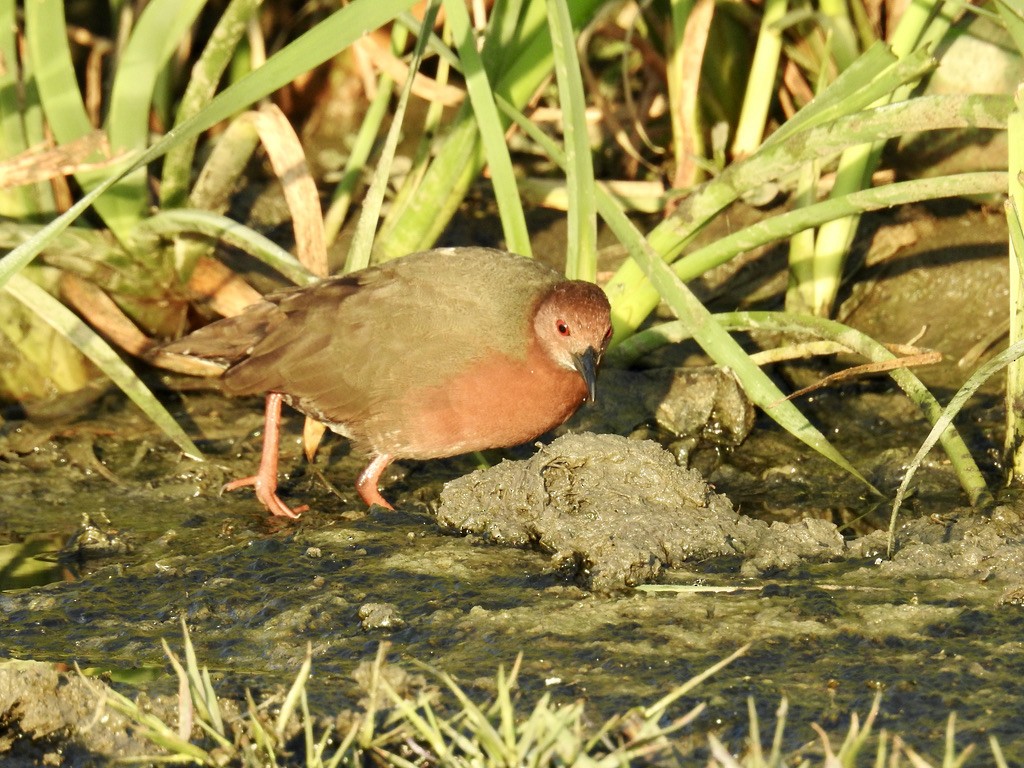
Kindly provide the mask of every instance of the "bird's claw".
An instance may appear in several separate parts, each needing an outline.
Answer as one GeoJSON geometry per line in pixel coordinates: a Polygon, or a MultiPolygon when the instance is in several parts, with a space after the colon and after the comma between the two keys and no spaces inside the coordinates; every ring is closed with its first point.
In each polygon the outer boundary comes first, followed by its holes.
{"type": "Polygon", "coordinates": [[[309,509],[309,505],[302,505],[293,509],[283,502],[276,493],[276,484],[272,487],[268,486],[258,474],[250,477],[241,478],[228,482],[222,487],[221,492],[235,491],[239,488],[252,486],[258,499],[268,510],[272,515],[286,518],[297,519],[301,514],[309,509]]]}

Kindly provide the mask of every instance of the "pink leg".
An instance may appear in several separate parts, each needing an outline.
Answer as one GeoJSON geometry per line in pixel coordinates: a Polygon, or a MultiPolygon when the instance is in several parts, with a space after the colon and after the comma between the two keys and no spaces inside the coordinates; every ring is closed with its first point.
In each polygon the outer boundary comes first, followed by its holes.
{"type": "Polygon", "coordinates": [[[393,460],[389,454],[380,454],[374,456],[369,464],[362,472],[357,479],[356,486],[359,495],[368,506],[378,505],[390,510],[394,509],[392,505],[386,501],[380,493],[378,488],[380,476],[393,460]]]}
{"type": "Polygon", "coordinates": [[[300,513],[309,509],[307,504],[292,510],[276,495],[282,397],[281,393],[271,392],[266,397],[264,432],[261,458],[257,474],[229,482],[223,487],[223,491],[232,491],[242,487],[252,486],[255,490],[256,495],[272,515],[293,518],[297,518],[300,513]]]}

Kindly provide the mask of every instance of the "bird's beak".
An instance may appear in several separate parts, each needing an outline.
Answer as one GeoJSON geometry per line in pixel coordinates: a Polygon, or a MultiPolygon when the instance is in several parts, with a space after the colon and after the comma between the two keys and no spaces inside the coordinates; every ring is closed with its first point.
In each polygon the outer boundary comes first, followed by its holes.
{"type": "Polygon", "coordinates": [[[585,382],[587,387],[587,395],[586,402],[591,403],[595,403],[596,376],[597,366],[600,360],[600,355],[593,347],[589,347],[585,352],[579,355],[572,355],[573,364],[585,382]]]}

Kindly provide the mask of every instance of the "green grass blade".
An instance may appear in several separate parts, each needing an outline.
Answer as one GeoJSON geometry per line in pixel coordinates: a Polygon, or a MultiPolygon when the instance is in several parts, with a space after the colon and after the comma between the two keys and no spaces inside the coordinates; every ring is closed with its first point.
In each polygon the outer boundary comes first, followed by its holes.
{"type": "Polygon", "coordinates": [[[5,286],[10,279],[46,247],[55,241],[58,236],[86,210],[90,207],[106,188],[113,184],[117,176],[110,176],[107,182],[84,196],[63,214],[39,229],[0,259],[0,287],[5,286]]]}
{"type": "Polygon", "coordinates": [[[312,662],[312,651],[311,644],[307,642],[307,650],[302,664],[299,671],[282,704],[275,725],[275,729],[278,740],[283,743],[285,739],[285,732],[289,721],[299,704],[311,672],[312,662]]]}
{"type": "MultiPolygon", "coordinates": [[[[93,131],[79,88],[70,47],[64,13],[64,4],[59,0],[38,0],[25,5],[25,32],[29,61],[34,75],[33,82],[49,129],[58,144],[69,144],[93,131]]],[[[109,172],[104,170],[78,172],[74,177],[85,190],[92,190],[109,172]]],[[[109,200],[96,201],[96,211],[104,220],[112,209],[109,200]]],[[[120,239],[128,233],[114,231],[120,239]]],[[[97,153],[92,159],[101,159],[97,153]]]]}
{"type": "MultiPolygon", "coordinates": [[[[389,22],[412,5],[415,0],[356,0],[338,10],[272,56],[261,66],[218,94],[204,110],[174,128],[168,137],[193,136],[238,112],[287,84],[299,75],[323,63],[349,46],[367,32],[378,28],[389,22]]],[[[146,158],[147,162],[167,150],[162,146],[160,153],[146,158]]]]}
{"type": "Polygon", "coordinates": [[[503,77],[505,68],[500,56],[501,52],[512,50],[518,33],[519,22],[523,15],[524,5],[531,0],[496,0],[491,9],[488,23],[489,27],[484,40],[484,59],[485,67],[492,77],[499,78],[503,77]]]}
{"type": "Polygon", "coordinates": [[[422,177],[416,181],[415,191],[404,185],[382,224],[377,243],[379,261],[384,261],[431,247],[451,219],[483,165],[482,143],[469,105],[464,105],[453,121],[442,146],[422,177]]]}
{"type": "Polygon", "coordinates": [[[455,681],[451,676],[434,668],[427,666],[426,668],[448,687],[457,699],[461,707],[461,713],[472,727],[472,742],[485,754],[490,757],[492,764],[500,763],[500,756],[504,753],[501,732],[490,721],[486,714],[455,681]]]}
{"type": "MultiPolygon", "coordinates": [[[[855,9],[852,15],[845,0],[821,0],[820,5],[821,16],[820,21],[829,39],[829,47],[835,59],[837,67],[842,71],[851,66],[858,56],[859,52],[858,39],[851,16],[855,14],[862,9],[855,9]]],[[[828,66],[822,66],[822,72],[826,71],[828,66]]]]}
{"type": "MultiPolygon", "coordinates": [[[[789,277],[785,299],[785,309],[792,311],[804,311],[813,304],[813,295],[809,289],[813,276],[814,230],[810,228],[802,228],[790,233],[788,259],[789,277]]],[[[812,205],[815,199],[817,186],[820,179],[820,162],[812,160],[800,170],[796,188],[792,196],[792,204],[795,210],[802,210],[812,205]]],[[[692,261],[695,267],[704,261],[692,258],[693,252],[678,260],[673,269],[680,275],[681,262],[692,261]]],[[[730,249],[722,252],[722,258],[726,261],[738,254],[730,249]]]]}
{"type": "MultiPolygon", "coordinates": [[[[1024,83],[1016,93],[1016,108],[1010,115],[1007,123],[1008,139],[1008,196],[1006,211],[1009,234],[1009,274],[1008,279],[1010,315],[1009,324],[1009,345],[1024,339],[1024,246],[1024,236],[1021,232],[1024,209],[1024,183],[1021,176],[1024,171],[1024,83]]],[[[1006,428],[1005,451],[1009,477],[1019,479],[1024,477],[1024,416],[1021,412],[1021,404],[1024,400],[1024,363],[1015,360],[1007,367],[1006,390],[1006,428]]]]}
{"type": "Polygon", "coordinates": [[[189,456],[201,458],[202,454],[173,418],[110,346],[79,318],[50,294],[21,275],[14,275],[5,287],[8,292],[66,338],[121,388],[129,398],[189,456]]]}
{"type": "Polygon", "coordinates": [[[993,754],[994,761],[997,768],[1009,768],[1009,764],[1006,760],[998,741],[995,735],[990,734],[988,738],[990,748],[993,754]]]}
{"type": "MultiPolygon", "coordinates": [[[[402,131],[402,127],[415,75],[418,71],[441,0],[432,0],[425,13],[421,32],[417,39],[409,69],[409,74],[401,90],[399,98],[385,142],[377,161],[373,179],[362,203],[361,212],[345,264],[345,272],[351,272],[366,268],[370,263],[374,242],[374,236],[378,228],[381,210],[395,154],[402,131]]],[[[405,30],[395,27],[392,35],[401,35],[404,41],[405,30]]]]}
{"type": "MultiPolygon", "coordinates": [[[[115,690],[105,687],[101,689],[97,688],[97,696],[108,706],[116,710],[137,724],[141,735],[156,745],[171,753],[171,760],[177,762],[193,762],[200,765],[214,766],[218,764],[212,755],[201,748],[182,738],[169,726],[160,720],[156,715],[143,711],[138,704],[115,690]]],[[[159,758],[152,757],[148,759],[156,763],[159,758]]]]}
{"type": "Polygon", "coordinates": [[[546,0],[565,141],[565,169],[568,197],[568,223],[566,274],[573,279],[596,281],[596,224],[597,218],[593,167],[586,121],[586,108],[581,71],[576,49],[576,38],[565,0],[546,0]]]}
{"type": "MultiPolygon", "coordinates": [[[[31,98],[28,93],[23,93],[18,75],[19,63],[16,14],[16,3],[12,0],[0,0],[0,59],[7,64],[0,69],[0,159],[8,159],[27,149],[29,145],[25,131],[23,99],[31,98]]],[[[31,186],[27,185],[0,191],[0,215],[15,219],[23,219],[41,212],[42,207],[36,195],[40,185],[31,186]]]]}
{"type": "MultiPolygon", "coordinates": [[[[896,356],[879,342],[854,329],[832,320],[811,315],[801,315],[789,312],[734,312],[715,314],[714,319],[727,330],[738,331],[763,330],[778,334],[809,334],[854,352],[872,362],[885,362],[895,360],[896,356]]],[[[960,482],[972,505],[985,505],[989,496],[985,479],[960,435],[954,428],[942,434],[941,443],[960,482]]],[[[611,353],[610,359],[619,358],[623,363],[666,343],[678,343],[690,337],[689,331],[680,322],[660,324],[635,335],[611,353]]],[[[887,373],[915,404],[930,424],[934,424],[942,414],[942,406],[909,368],[897,367],[887,373]]],[[[830,354],[838,350],[831,348],[830,354]]]]}
{"type": "MultiPolygon", "coordinates": [[[[798,172],[807,162],[827,159],[842,152],[852,141],[836,147],[835,143],[852,130],[872,140],[883,130],[877,123],[879,117],[871,111],[857,112],[908,80],[914,81],[933,64],[922,57],[912,57],[898,64],[884,46],[875,46],[867,52],[808,105],[766,140],[758,152],[732,165],[716,178],[699,188],[682,203],[677,212],[652,230],[649,236],[653,248],[667,260],[672,261],[699,231],[718,213],[745,193],[788,174],[798,172]]],[[[616,333],[613,345],[622,341],[644,320],[657,304],[658,298],[637,263],[626,261],[609,283],[616,333]]],[[[900,117],[889,124],[890,135],[899,135],[905,131],[900,117]]],[[[930,126],[931,114],[922,114],[916,121],[930,126]]]]}
{"type": "MultiPolygon", "coordinates": [[[[1024,214],[1022,214],[1024,200],[1020,200],[1024,195],[1024,188],[1019,174],[1016,184],[1018,188],[1004,204],[1007,216],[1010,245],[1012,249],[1011,258],[1020,274],[1024,275],[1024,214]]],[[[1024,334],[1020,334],[1023,338],[1024,334]]]]}
{"type": "Polygon", "coordinates": [[[745,655],[752,645],[749,643],[742,646],[728,656],[722,659],[691,678],[642,711],[645,719],[661,718],[672,704],[737,659],[745,655]]]}
{"type": "Polygon", "coordinates": [[[890,519],[888,551],[890,555],[894,552],[896,526],[899,511],[913,477],[927,454],[943,435],[963,406],[983,383],[1012,362],[1020,359],[1024,354],[1024,340],[1017,342],[978,368],[953,397],[944,409],[914,457],[908,464],[906,473],[899,487],[893,505],[890,519]]]}
{"type": "Polygon", "coordinates": [[[761,16],[761,24],[741,112],[732,149],[734,156],[744,157],[755,152],[760,145],[767,121],[768,114],[776,89],[775,85],[782,46],[782,35],[776,24],[787,11],[788,0],[765,0],[761,16]]]}
{"type": "Polygon", "coordinates": [[[609,226],[645,271],[651,283],[707,354],[720,366],[730,369],[740,382],[750,399],[790,434],[861,481],[874,493],[879,493],[874,487],[785,396],[777,386],[750,358],[724,328],[715,321],[708,311],[662,259],[651,249],[642,235],[608,195],[599,189],[598,204],[602,216],[609,226]]]}
{"type": "Polygon", "coordinates": [[[459,60],[489,169],[501,220],[507,249],[528,257],[532,253],[526,221],[518,191],[515,174],[505,138],[505,128],[495,104],[490,81],[479,53],[464,0],[444,0],[447,18],[459,55],[459,60]]]}
{"type": "Polygon", "coordinates": [[[897,59],[890,49],[882,43],[876,43],[859,57],[807,105],[775,131],[763,144],[769,146],[787,139],[795,133],[824,124],[869,107],[903,83],[915,83],[935,68],[936,62],[924,51],[919,51],[902,59],[897,59]]]}
{"type": "MultiPolygon", "coordinates": [[[[737,312],[718,317],[727,328],[739,328],[766,327],[779,332],[810,332],[821,338],[835,341],[873,362],[883,362],[895,359],[895,355],[878,342],[863,334],[838,322],[813,316],[800,316],[768,312],[737,312]]],[[[985,504],[988,497],[986,482],[969,449],[957,431],[951,429],[941,435],[942,445],[960,482],[972,505],[985,504]]],[[[899,367],[888,372],[891,378],[917,406],[928,421],[933,424],[940,418],[942,410],[940,404],[910,369],[899,367]]]]}
{"type": "MultiPolygon", "coordinates": [[[[837,293],[846,256],[860,218],[853,215],[825,223],[819,230],[815,244],[813,292],[813,312],[823,315],[830,313],[837,293]]],[[[893,52],[899,59],[924,52],[943,37],[960,9],[960,3],[943,0],[917,0],[908,5],[893,34],[892,43],[893,52]]],[[[878,163],[884,144],[882,139],[849,148],[841,155],[834,185],[829,195],[838,196],[869,186],[871,177],[878,163]]],[[[879,105],[898,102],[908,97],[914,83],[908,81],[879,99],[879,105]]]]}
{"type": "Polygon", "coordinates": [[[260,233],[225,216],[207,211],[191,209],[174,209],[156,213],[139,226],[138,234],[149,232],[166,235],[176,235],[184,233],[198,233],[221,241],[244,251],[274,269],[297,285],[306,285],[316,281],[316,277],[299,262],[290,252],[260,233]]]}
{"type": "MultiPolygon", "coordinates": [[[[201,707],[201,716],[212,722],[213,718],[213,710],[217,705],[216,701],[211,701],[204,681],[203,676],[187,624],[183,615],[178,617],[182,628],[183,652],[185,659],[185,668],[194,700],[197,706],[201,707]]],[[[165,646],[165,652],[169,650],[169,646],[165,646]]],[[[171,658],[169,652],[167,657],[171,658]]]]}
{"type": "MultiPolygon", "coordinates": [[[[648,242],[605,190],[598,188],[596,198],[600,215],[628,250],[631,258],[644,270],[658,296],[663,297],[704,350],[717,364],[731,369],[752,401],[763,408],[769,416],[792,435],[866,484],[874,492],[879,493],[827,440],[781,392],[771,379],[755,364],[732,337],[713,319],[708,311],[651,247],[648,242]]],[[[531,137],[543,146],[555,162],[565,162],[558,148],[506,101],[500,105],[531,137]]]]}
{"type": "MultiPolygon", "coordinates": [[[[504,671],[504,667],[499,665],[496,684],[495,702],[493,708],[498,717],[498,729],[503,740],[503,746],[506,754],[514,754],[517,746],[515,709],[512,699],[512,690],[514,682],[507,679],[504,671]]],[[[520,756],[525,753],[525,750],[518,755],[520,756]]]]}
{"type": "MultiPolygon", "coordinates": [[[[435,727],[431,720],[420,715],[413,703],[395,691],[387,681],[382,678],[380,685],[391,699],[394,707],[413,732],[426,742],[438,760],[442,761],[451,755],[442,733],[435,727]]],[[[423,707],[429,711],[429,702],[424,702],[423,707]]],[[[447,764],[441,761],[441,765],[447,764]]]]}
{"type": "MultiPolygon", "coordinates": [[[[480,137],[470,107],[467,103],[451,122],[452,127],[439,151],[418,185],[417,194],[389,211],[378,237],[378,259],[385,260],[430,247],[444,230],[482,166],[483,155],[480,137]]],[[[485,43],[483,55],[485,62],[497,61],[497,69],[503,73],[493,84],[495,98],[502,110],[501,101],[519,106],[524,105],[552,70],[551,37],[547,27],[543,0],[532,0],[523,3],[515,49],[495,50],[490,39],[485,43]]],[[[602,0],[573,0],[569,8],[574,28],[578,28],[602,4],[602,0]]]]}
{"type": "Polygon", "coordinates": [[[387,74],[380,74],[376,85],[377,91],[364,116],[344,167],[341,177],[332,194],[332,200],[324,218],[325,238],[328,244],[335,242],[344,224],[356,189],[368,160],[377,142],[377,138],[389,108],[395,81],[387,74]]]}
{"type": "Polygon", "coordinates": [[[810,228],[844,215],[884,209],[899,205],[927,200],[965,196],[999,194],[1006,189],[1007,174],[1001,171],[977,172],[899,182],[858,191],[772,216],[748,226],[687,254],[673,263],[673,269],[683,281],[692,279],[744,252],[786,238],[810,228]]]}
{"type": "Polygon", "coordinates": [[[80,93],[68,42],[63,3],[59,0],[39,0],[28,4],[25,8],[25,30],[30,56],[33,62],[37,84],[58,143],[69,143],[76,138],[86,135],[93,130],[80,93]]]}
{"type": "MultiPolygon", "coordinates": [[[[151,107],[160,73],[187,33],[205,4],[205,0],[152,0],[140,15],[118,60],[110,95],[109,110],[105,124],[112,151],[116,153],[143,149],[149,144],[151,107]]],[[[104,220],[116,232],[128,232],[145,214],[149,206],[149,192],[146,169],[140,168],[126,176],[111,190],[104,220]]]]}

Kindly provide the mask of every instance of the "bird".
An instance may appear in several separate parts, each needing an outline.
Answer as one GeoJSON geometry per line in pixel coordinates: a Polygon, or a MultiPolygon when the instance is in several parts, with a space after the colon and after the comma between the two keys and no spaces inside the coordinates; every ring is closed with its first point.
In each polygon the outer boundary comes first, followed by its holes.
{"type": "Polygon", "coordinates": [[[478,451],[516,446],[536,438],[567,420],[585,402],[594,402],[598,367],[612,337],[611,310],[605,292],[594,283],[569,279],[533,259],[491,248],[465,246],[430,249],[308,285],[269,294],[237,315],[220,319],[160,348],[161,358],[195,360],[220,377],[224,392],[235,396],[265,394],[263,445],[257,473],[225,484],[225,491],[251,486],[271,515],[295,518],[309,506],[290,508],[278,495],[278,455],[282,402],[351,440],[354,447],[370,458],[355,485],[365,505],[394,509],[379,491],[380,476],[395,459],[432,460],[478,451]]]}

